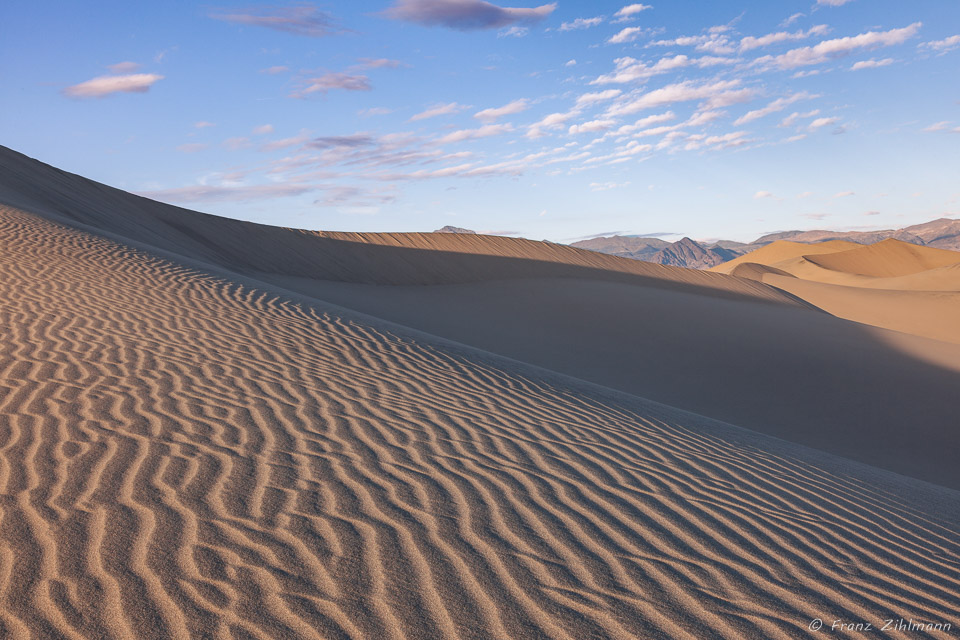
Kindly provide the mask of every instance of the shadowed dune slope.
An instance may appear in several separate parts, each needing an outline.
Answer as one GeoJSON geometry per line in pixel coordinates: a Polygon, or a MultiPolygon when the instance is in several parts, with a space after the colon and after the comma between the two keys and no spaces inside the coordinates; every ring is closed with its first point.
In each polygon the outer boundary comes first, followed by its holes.
{"type": "Polygon", "coordinates": [[[820,255],[805,254],[804,258],[809,262],[825,269],[851,274],[882,278],[903,276],[960,263],[960,252],[919,246],[893,239],[888,240],[842,252],[820,255]]]}
{"type": "Polygon", "coordinates": [[[626,284],[555,278],[423,287],[390,287],[308,281],[284,282],[287,288],[456,341],[772,435],[955,488],[960,488],[960,443],[955,396],[960,386],[960,346],[917,336],[896,334],[794,306],[748,303],[626,284]]]}
{"type": "Polygon", "coordinates": [[[57,169],[0,146],[0,200],[50,218],[127,241],[142,243],[163,251],[243,273],[261,273],[355,283],[424,285],[535,277],[575,277],[626,282],[642,282],[650,286],[681,289],[711,295],[798,304],[790,295],[762,284],[699,271],[656,265],[551,243],[492,236],[437,233],[347,233],[307,231],[268,226],[199,213],[136,196],[57,169]]]}
{"type": "Polygon", "coordinates": [[[953,343],[960,344],[960,291],[935,291],[889,290],[856,286],[847,286],[804,280],[790,274],[769,272],[758,274],[758,279],[797,296],[837,317],[917,336],[953,343]]]}
{"type": "Polygon", "coordinates": [[[856,243],[842,240],[833,240],[820,243],[803,243],[784,240],[778,240],[734,259],[711,268],[710,271],[721,273],[731,274],[740,264],[752,263],[770,266],[782,261],[800,257],[804,255],[825,254],[855,249],[863,246],[856,243]]]}
{"type": "Polygon", "coordinates": [[[224,279],[4,206],[0,210],[0,314],[5,330],[0,346],[0,638],[25,638],[357,638],[663,639],[803,637],[811,619],[878,620],[894,616],[934,622],[953,621],[960,606],[960,494],[395,327],[318,302],[298,301],[246,282],[224,279]]]}

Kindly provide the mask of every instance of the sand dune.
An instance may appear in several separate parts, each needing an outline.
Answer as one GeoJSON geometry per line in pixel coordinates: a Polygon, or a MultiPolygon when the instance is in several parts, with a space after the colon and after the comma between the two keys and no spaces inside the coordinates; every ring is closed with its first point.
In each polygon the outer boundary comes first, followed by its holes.
{"type": "Polygon", "coordinates": [[[171,638],[203,637],[290,638],[797,638],[813,618],[879,621],[892,615],[932,621],[955,618],[960,590],[960,518],[957,493],[801,448],[656,404],[403,330],[317,302],[310,304],[237,280],[227,280],[5,207],[0,212],[0,311],[9,330],[0,353],[0,634],[6,637],[171,638]]]}
{"type": "Polygon", "coordinates": [[[425,285],[539,277],[576,277],[622,282],[641,282],[650,286],[687,290],[710,295],[799,303],[776,288],[705,272],[645,263],[561,245],[506,237],[436,233],[345,233],[308,231],[267,226],[200,213],[142,198],[57,169],[0,146],[0,200],[46,217],[127,242],[139,243],[168,254],[247,274],[300,277],[352,283],[425,285]]]}
{"type": "Polygon", "coordinates": [[[960,263],[960,252],[919,246],[893,239],[888,240],[850,250],[820,255],[805,254],[804,258],[809,262],[825,269],[839,272],[872,277],[894,277],[903,276],[960,263]]]}
{"type": "Polygon", "coordinates": [[[960,346],[862,327],[816,310],[789,292],[750,279],[635,263],[539,243],[484,237],[442,240],[430,234],[334,234],[278,229],[206,216],[131,196],[1,150],[0,230],[0,618],[0,637],[37,638],[794,638],[805,636],[812,619],[878,622],[891,617],[955,624],[960,594],[960,492],[850,460],[866,460],[947,485],[959,486],[954,401],[960,378],[960,346]],[[737,414],[772,434],[850,455],[842,458],[639,397],[646,391],[702,413],[737,414]],[[461,341],[454,342],[322,301],[317,295],[461,341]],[[926,350],[936,351],[938,366],[914,356],[926,350]]]}
{"type": "Polygon", "coordinates": [[[853,242],[838,240],[833,240],[820,243],[803,243],[784,240],[778,240],[739,257],[711,268],[710,271],[721,273],[731,274],[740,264],[752,263],[771,266],[789,259],[799,258],[805,255],[811,255],[831,253],[855,249],[863,246],[853,242]]]}

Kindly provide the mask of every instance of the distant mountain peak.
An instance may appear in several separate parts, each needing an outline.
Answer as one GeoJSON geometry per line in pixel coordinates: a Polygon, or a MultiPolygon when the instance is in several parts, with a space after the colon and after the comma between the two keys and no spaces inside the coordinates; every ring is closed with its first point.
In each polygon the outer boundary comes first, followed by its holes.
{"type": "Polygon", "coordinates": [[[448,225],[434,231],[434,233],[440,233],[463,234],[476,234],[476,231],[464,228],[448,225]]]}

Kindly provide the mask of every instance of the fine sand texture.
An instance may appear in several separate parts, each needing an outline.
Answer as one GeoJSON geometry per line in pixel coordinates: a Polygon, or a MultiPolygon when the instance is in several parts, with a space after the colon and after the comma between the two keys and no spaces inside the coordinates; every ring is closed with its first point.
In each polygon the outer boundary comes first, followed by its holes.
{"type": "Polygon", "coordinates": [[[0,636],[12,638],[799,638],[814,618],[868,621],[893,617],[954,624],[960,604],[960,494],[379,322],[338,308],[217,276],[5,206],[0,211],[0,314],[5,328],[0,367],[0,636]]]}
{"type": "Polygon", "coordinates": [[[960,470],[955,406],[960,380],[960,345],[833,318],[797,295],[756,279],[650,265],[546,243],[441,234],[335,234],[273,228],[199,214],[127,194],[0,148],[0,396],[0,638],[237,638],[476,639],[806,638],[812,620],[880,623],[891,618],[953,625],[951,632],[902,631],[889,637],[954,637],[960,622],[960,470]]]}
{"type": "Polygon", "coordinates": [[[753,279],[650,264],[554,244],[478,235],[438,234],[363,234],[310,232],[259,225],[197,213],[144,199],[59,170],[0,147],[0,196],[42,215],[205,268],[218,269],[231,279],[238,273],[491,352],[945,486],[960,488],[960,441],[957,437],[956,389],[960,386],[960,346],[916,336],[894,335],[832,317],[793,294],[753,279]]]}

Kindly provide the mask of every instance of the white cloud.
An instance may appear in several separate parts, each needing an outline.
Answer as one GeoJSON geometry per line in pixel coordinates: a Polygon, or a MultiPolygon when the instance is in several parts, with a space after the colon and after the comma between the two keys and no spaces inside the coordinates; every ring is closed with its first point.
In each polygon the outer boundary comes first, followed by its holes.
{"type": "Polygon", "coordinates": [[[718,119],[723,116],[726,112],[721,110],[711,110],[707,111],[704,111],[693,114],[683,125],[689,127],[705,125],[718,119]]]}
{"type": "Polygon", "coordinates": [[[502,30],[498,32],[497,37],[499,38],[510,37],[521,38],[527,36],[529,33],[529,28],[515,25],[502,30]]]}
{"type": "Polygon", "coordinates": [[[193,124],[194,127],[199,129],[216,126],[215,125],[215,123],[210,122],[206,121],[199,121],[193,124]]]}
{"type": "Polygon", "coordinates": [[[569,67],[575,66],[577,63],[576,59],[572,59],[567,61],[564,65],[564,66],[569,67]]]}
{"type": "Polygon", "coordinates": [[[788,26],[800,18],[805,17],[806,14],[799,12],[793,14],[783,21],[780,26],[784,26],[784,27],[788,26]]]}
{"type": "Polygon", "coordinates": [[[281,65],[276,65],[278,66],[273,66],[260,70],[260,73],[263,73],[271,75],[275,75],[289,71],[289,67],[281,65]]]}
{"type": "Polygon", "coordinates": [[[734,53],[735,48],[728,37],[719,33],[712,33],[708,35],[688,36],[683,36],[668,40],[661,40],[650,43],[650,46],[693,46],[696,50],[709,52],[722,55],[734,53]]]}
{"type": "Polygon", "coordinates": [[[616,121],[607,119],[609,120],[595,120],[577,125],[569,126],[568,133],[574,135],[582,133],[593,133],[606,131],[615,126],[616,121]]]}
{"type": "Polygon", "coordinates": [[[101,76],[66,88],[62,91],[67,96],[77,98],[100,98],[111,94],[124,92],[133,93],[145,93],[158,81],[165,77],[157,74],[131,74],[129,75],[101,76]]]}
{"type": "Polygon", "coordinates": [[[274,131],[273,125],[269,124],[258,126],[253,129],[253,133],[256,135],[263,135],[271,133],[274,131]]]}
{"type": "Polygon", "coordinates": [[[800,118],[812,118],[820,113],[820,109],[815,109],[805,113],[795,112],[783,119],[778,126],[781,127],[789,127],[794,125],[800,118]]]}
{"type": "Polygon", "coordinates": [[[454,103],[441,104],[435,105],[422,112],[416,114],[409,119],[411,121],[417,121],[434,117],[458,113],[468,108],[468,106],[453,102],[454,103]]]}
{"type": "Polygon", "coordinates": [[[756,64],[777,66],[783,69],[787,69],[823,63],[832,58],[844,56],[857,49],[896,45],[901,44],[916,35],[923,23],[917,22],[906,27],[882,32],[866,32],[856,36],[839,38],[823,41],[816,45],[794,49],[777,56],[765,56],[756,60],[756,64]]]}
{"type": "Polygon", "coordinates": [[[613,44],[617,44],[631,42],[644,33],[644,29],[640,27],[629,27],[623,29],[616,34],[610,37],[606,42],[613,44]]]}
{"type": "Polygon", "coordinates": [[[945,53],[954,49],[960,47],[960,35],[954,35],[941,40],[925,42],[920,45],[921,47],[931,49],[941,54],[945,53]]]}
{"type": "Polygon", "coordinates": [[[765,107],[747,112],[733,123],[736,125],[741,125],[759,119],[776,112],[782,111],[789,105],[801,100],[814,98],[818,96],[804,92],[799,92],[790,96],[779,98],[771,102],[765,107]]]}
{"type": "Polygon", "coordinates": [[[856,62],[856,63],[852,65],[851,70],[855,71],[857,70],[875,68],[888,66],[894,63],[894,58],[887,58],[879,60],[874,59],[856,62]]]}
{"type": "Polygon", "coordinates": [[[587,29],[599,25],[604,21],[602,16],[597,17],[589,18],[578,18],[570,22],[563,22],[559,28],[560,31],[566,31],[587,29]]]}
{"type": "Polygon", "coordinates": [[[817,4],[820,5],[832,6],[836,7],[837,6],[841,6],[853,0],[817,0],[817,4]]]}
{"type": "Polygon", "coordinates": [[[855,195],[855,191],[843,191],[837,193],[832,197],[837,198],[847,197],[855,195]]]}
{"type": "Polygon", "coordinates": [[[614,14],[616,18],[632,18],[643,11],[652,9],[652,5],[646,5],[638,3],[626,5],[614,14]]]}
{"type": "Polygon", "coordinates": [[[923,129],[924,132],[937,132],[946,131],[956,133],[960,133],[960,126],[954,128],[949,121],[942,121],[933,124],[923,129]]]}
{"type": "Polygon", "coordinates": [[[452,132],[436,140],[438,144],[448,144],[467,140],[483,138],[499,135],[514,130],[510,125],[501,125],[487,125],[474,129],[465,129],[452,132]]]}
{"type": "Polygon", "coordinates": [[[814,120],[808,125],[807,129],[812,132],[817,130],[825,126],[837,123],[840,119],[837,117],[822,117],[814,120]]]}
{"type": "Polygon", "coordinates": [[[529,101],[525,99],[517,99],[501,107],[485,109],[474,114],[474,118],[484,121],[492,121],[507,115],[511,115],[522,112],[529,108],[529,101]]]}
{"type": "Polygon", "coordinates": [[[772,198],[774,195],[771,191],[762,190],[758,191],[754,194],[754,199],[772,198]]]}
{"type": "Polygon", "coordinates": [[[645,109],[681,102],[696,100],[704,100],[706,108],[716,108],[749,100],[756,92],[751,89],[737,89],[740,80],[725,80],[706,84],[697,85],[690,81],[686,81],[668,85],[641,95],[635,98],[619,102],[609,109],[607,115],[612,116],[632,114],[645,109]]]}
{"type": "Polygon", "coordinates": [[[781,42],[788,41],[802,40],[817,35],[817,36],[826,34],[829,30],[828,25],[817,25],[806,31],[772,33],[758,37],[748,36],[741,39],[739,47],[740,51],[746,51],[762,47],[781,42]]]}
{"type": "Polygon", "coordinates": [[[545,130],[556,129],[560,127],[573,117],[577,111],[563,113],[553,113],[546,116],[542,119],[529,127],[525,136],[532,139],[540,138],[545,135],[545,130]]]}
{"type": "Polygon", "coordinates": [[[616,83],[620,84],[638,81],[686,67],[695,66],[703,68],[733,63],[735,59],[706,56],[698,58],[691,58],[683,54],[679,54],[672,57],[662,58],[651,66],[630,56],[614,59],[615,68],[614,72],[600,76],[591,82],[591,84],[607,84],[616,83]]]}
{"type": "Polygon", "coordinates": [[[621,90],[615,89],[606,90],[604,91],[584,94],[577,98],[576,104],[578,107],[612,99],[617,97],[622,93],[621,90]]]}

